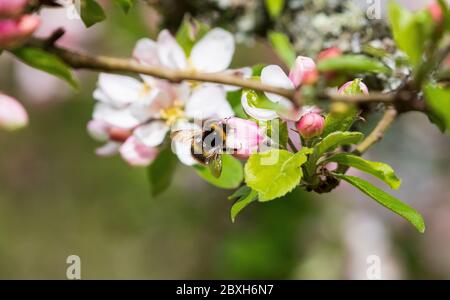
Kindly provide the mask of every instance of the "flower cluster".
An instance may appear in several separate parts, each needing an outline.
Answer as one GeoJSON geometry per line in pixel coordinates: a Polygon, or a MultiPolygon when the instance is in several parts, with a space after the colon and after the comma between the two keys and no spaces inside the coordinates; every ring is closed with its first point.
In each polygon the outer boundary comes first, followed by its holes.
{"type": "MultiPolygon", "coordinates": [[[[208,83],[190,82],[172,83],[149,76],[142,75],[140,80],[134,78],[116,75],[101,74],[93,97],[98,101],[93,112],[93,118],[88,125],[88,130],[95,139],[106,142],[104,146],[96,150],[99,155],[110,155],[119,152],[125,161],[132,165],[146,166],[154,160],[170,132],[184,131],[189,132],[202,129],[202,121],[215,119],[230,127],[229,142],[238,155],[249,155],[255,147],[255,142],[246,143],[252,134],[257,143],[261,138],[254,122],[232,118],[234,113],[226,97],[228,91],[238,89],[234,87],[208,83]]],[[[167,30],[163,30],[155,41],[148,39],[143,39],[138,42],[133,52],[134,59],[144,65],[160,66],[172,69],[208,73],[225,72],[236,76],[251,77],[251,69],[227,70],[231,62],[235,47],[233,35],[223,29],[217,28],[210,31],[194,45],[188,57],[183,49],[167,30]]],[[[197,164],[191,153],[191,140],[187,139],[183,141],[173,141],[172,148],[182,162],[187,165],[197,164]]]]}
{"type": "MultiPolygon", "coordinates": [[[[174,83],[143,74],[138,78],[103,73],[100,75],[94,95],[96,102],[92,119],[88,124],[88,131],[92,137],[106,144],[95,151],[98,155],[107,156],[119,153],[126,162],[134,166],[147,166],[153,162],[162,148],[168,146],[170,140],[172,149],[182,163],[191,166],[199,163],[195,156],[193,144],[197,138],[204,138],[204,133],[212,128],[204,126],[215,119],[217,125],[225,129],[226,140],[216,141],[217,136],[212,135],[210,143],[214,144],[212,148],[217,148],[217,143],[222,141],[220,151],[228,152],[240,159],[247,159],[254,153],[261,151],[261,146],[276,145],[267,134],[267,123],[273,120],[279,120],[287,124],[289,143],[286,147],[292,151],[301,150],[301,139],[307,140],[321,135],[325,126],[325,120],[318,108],[314,106],[298,108],[291,100],[272,93],[259,94],[248,89],[241,92],[241,105],[248,118],[237,118],[227,99],[227,92],[239,90],[238,87],[202,82],[183,81],[179,83],[174,83]]],[[[133,58],[140,64],[190,72],[220,73],[247,78],[252,76],[252,68],[229,69],[235,49],[234,37],[228,32],[219,28],[211,30],[195,43],[190,51],[185,51],[172,34],[166,30],[161,31],[156,40],[145,38],[138,41],[133,52],[133,58]]],[[[259,77],[263,84],[289,89],[296,89],[304,85],[314,85],[318,80],[319,74],[314,60],[308,57],[298,56],[288,75],[277,65],[269,65],[263,68],[259,77]]],[[[341,55],[340,49],[330,48],[319,54],[318,60],[341,55]]],[[[345,93],[353,83],[349,82],[339,89],[339,93],[345,93]]],[[[361,89],[366,93],[367,89],[361,82],[361,89]]]]}

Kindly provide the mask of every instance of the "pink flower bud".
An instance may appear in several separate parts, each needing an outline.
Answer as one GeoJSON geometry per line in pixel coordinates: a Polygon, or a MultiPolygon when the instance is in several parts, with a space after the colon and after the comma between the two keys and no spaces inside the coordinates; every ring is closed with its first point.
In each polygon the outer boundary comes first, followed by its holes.
{"type": "Polygon", "coordinates": [[[27,5],[27,0],[0,0],[0,18],[14,18],[18,17],[24,12],[27,5]]]}
{"type": "Polygon", "coordinates": [[[317,55],[317,61],[319,61],[335,57],[338,57],[342,55],[342,50],[336,47],[331,47],[333,48],[329,48],[322,51],[317,55]]]}
{"type": "MultiPolygon", "coordinates": [[[[349,89],[354,82],[355,81],[349,81],[339,88],[338,93],[341,94],[351,94],[351,92],[349,89]]],[[[369,94],[369,91],[367,86],[361,81],[360,81],[359,85],[361,90],[363,94],[369,94]]]]}
{"type": "Polygon", "coordinates": [[[319,114],[314,112],[310,112],[310,113],[305,114],[300,120],[297,125],[297,128],[299,132],[303,138],[307,139],[321,135],[323,131],[325,123],[325,119],[319,114]]]}
{"type": "Polygon", "coordinates": [[[289,74],[289,78],[296,88],[301,84],[312,84],[316,82],[318,78],[318,73],[315,62],[309,57],[298,56],[295,61],[294,67],[291,70],[289,74]]]}
{"type": "Polygon", "coordinates": [[[39,27],[40,23],[40,19],[38,16],[30,15],[25,15],[20,18],[16,20],[11,19],[5,20],[0,20],[0,48],[13,48],[18,46],[27,38],[39,27]]]}
{"type": "Polygon", "coordinates": [[[437,1],[432,1],[428,6],[428,10],[431,15],[434,22],[438,24],[441,24],[443,21],[444,16],[440,5],[437,1]]]}
{"type": "Polygon", "coordinates": [[[131,136],[121,145],[119,151],[122,157],[126,162],[132,166],[148,166],[157,157],[158,153],[158,148],[152,148],[148,147],[142,143],[136,138],[133,136],[131,136]]]}
{"type": "Polygon", "coordinates": [[[28,115],[21,103],[14,99],[6,95],[0,93],[0,126],[8,130],[13,130],[21,128],[28,124],[28,115]]]}
{"type": "MultiPolygon", "coordinates": [[[[322,51],[317,55],[317,61],[321,61],[327,59],[335,57],[338,57],[342,55],[342,50],[336,47],[331,47],[333,48],[329,48],[322,51]]],[[[332,71],[326,71],[328,72],[323,72],[323,76],[329,81],[335,78],[337,74],[336,72],[332,71]]]]}
{"type": "Polygon", "coordinates": [[[226,141],[226,145],[228,149],[233,149],[234,151],[233,155],[239,158],[244,159],[248,158],[252,153],[257,152],[259,146],[264,139],[262,132],[257,123],[252,121],[233,117],[225,120],[224,122],[226,126],[227,137],[226,141]]]}

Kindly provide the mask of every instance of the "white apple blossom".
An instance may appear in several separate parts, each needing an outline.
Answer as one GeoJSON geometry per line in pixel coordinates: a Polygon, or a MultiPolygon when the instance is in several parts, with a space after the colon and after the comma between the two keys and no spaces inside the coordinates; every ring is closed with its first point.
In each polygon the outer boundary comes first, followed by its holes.
{"type": "MultiPolygon", "coordinates": [[[[260,77],[262,83],[264,84],[287,89],[294,89],[300,86],[305,81],[311,82],[311,74],[315,74],[315,62],[311,59],[306,57],[298,56],[295,64],[288,76],[278,65],[269,65],[263,68],[260,77]]],[[[241,103],[245,112],[254,119],[265,121],[272,120],[280,117],[287,120],[298,121],[302,115],[302,111],[298,111],[290,100],[280,95],[269,93],[265,93],[268,100],[278,105],[279,109],[278,110],[254,107],[249,102],[247,93],[242,93],[241,103]]]]}
{"type": "MultiPolygon", "coordinates": [[[[220,28],[215,28],[210,31],[194,45],[188,58],[182,48],[168,30],[161,31],[156,41],[146,38],[139,40],[133,52],[133,56],[139,63],[155,66],[161,66],[178,70],[184,70],[194,72],[211,73],[224,72],[236,76],[244,78],[249,78],[252,74],[251,68],[243,68],[235,70],[227,70],[230,65],[235,49],[235,42],[232,34],[220,28]]],[[[222,86],[228,91],[240,89],[238,87],[230,86],[222,86]]],[[[203,83],[200,85],[214,85],[211,83],[203,83]]],[[[194,86],[199,84],[195,82],[194,86]]]]}
{"type": "MultiPolygon", "coordinates": [[[[156,157],[157,149],[164,141],[171,128],[182,121],[187,123],[193,120],[201,120],[214,118],[221,119],[233,116],[233,111],[226,98],[226,92],[221,86],[199,86],[192,90],[188,83],[174,84],[144,76],[142,81],[129,77],[117,75],[101,74],[98,83],[98,87],[94,93],[94,98],[99,101],[94,108],[93,119],[88,126],[88,130],[95,139],[108,143],[103,147],[97,150],[98,155],[110,155],[119,151],[123,158],[132,165],[147,165],[156,157]]],[[[186,157],[184,152],[177,151],[181,161],[190,165],[194,163],[186,157]]]]}

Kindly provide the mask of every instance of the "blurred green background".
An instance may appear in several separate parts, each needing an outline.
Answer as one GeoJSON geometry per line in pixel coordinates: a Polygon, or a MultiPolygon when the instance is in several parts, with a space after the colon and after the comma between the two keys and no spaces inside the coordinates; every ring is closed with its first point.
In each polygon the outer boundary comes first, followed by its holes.
{"type": "MultiPolygon", "coordinates": [[[[381,143],[368,154],[369,159],[388,161],[403,179],[403,187],[395,194],[422,212],[427,223],[427,232],[421,236],[406,222],[346,185],[329,195],[319,196],[296,191],[282,199],[265,204],[253,204],[242,213],[234,225],[229,218],[230,202],[226,199],[232,192],[217,189],[202,181],[191,169],[180,166],[171,189],[156,199],[151,197],[144,169],[128,167],[119,157],[101,158],[95,156],[94,149],[99,145],[86,134],[85,125],[90,118],[94,102],[91,95],[95,85],[96,74],[80,72],[83,84],[80,92],[67,91],[64,83],[46,78],[43,74],[37,75],[7,55],[0,57],[0,90],[19,98],[30,112],[30,127],[15,133],[0,132],[0,279],[66,279],[66,257],[73,254],[81,256],[82,279],[365,279],[368,266],[367,257],[374,254],[380,257],[382,279],[450,278],[450,200],[449,191],[450,141],[419,114],[404,115],[381,143]]],[[[155,12],[135,8],[127,17],[117,10],[111,10],[108,21],[86,31],[79,29],[78,20],[65,20],[75,33],[65,41],[68,45],[103,54],[129,56],[136,40],[145,36],[154,37],[155,12]]],[[[250,65],[261,62],[278,62],[268,46],[259,43],[252,47],[239,47],[234,62],[235,66],[250,65]]],[[[375,119],[363,126],[370,128],[375,119]]]]}

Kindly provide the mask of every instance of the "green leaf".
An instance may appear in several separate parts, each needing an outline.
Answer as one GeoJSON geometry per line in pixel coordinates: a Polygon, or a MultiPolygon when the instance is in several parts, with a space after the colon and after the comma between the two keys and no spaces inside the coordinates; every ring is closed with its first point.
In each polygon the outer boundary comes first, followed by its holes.
{"type": "Polygon", "coordinates": [[[236,117],[242,118],[246,120],[247,116],[241,104],[241,102],[242,90],[236,90],[238,91],[233,91],[227,92],[227,99],[231,106],[234,112],[236,117]]]}
{"type": "Polygon", "coordinates": [[[228,198],[231,200],[237,200],[233,205],[230,213],[233,224],[234,223],[237,216],[245,207],[256,200],[258,195],[257,192],[253,190],[247,186],[244,186],[240,188],[228,198]]]}
{"type": "Polygon", "coordinates": [[[281,109],[280,105],[269,100],[266,95],[262,92],[253,90],[244,90],[244,93],[247,98],[248,103],[251,107],[265,109],[274,110],[276,111],[281,109]]]}
{"type": "Polygon", "coordinates": [[[342,56],[329,58],[323,60],[319,62],[317,66],[319,71],[324,72],[328,72],[332,71],[352,74],[359,73],[390,73],[391,71],[388,67],[381,62],[375,59],[362,55],[344,55],[342,56]]]}
{"type": "Polygon", "coordinates": [[[279,17],[284,7],[285,3],[285,1],[283,0],[265,0],[265,5],[270,17],[274,20],[279,17]]]}
{"type": "Polygon", "coordinates": [[[446,31],[450,31],[450,11],[447,2],[444,0],[438,0],[438,2],[441,7],[443,13],[444,19],[444,23],[445,29],[446,31]]]}
{"type": "Polygon", "coordinates": [[[308,176],[312,176],[316,169],[316,165],[321,156],[328,152],[335,150],[338,147],[344,145],[356,144],[362,141],[364,137],[363,133],[357,132],[338,132],[340,131],[331,133],[327,136],[314,147],[313,152],[310,156],[306,165],[306,171],[308,176]]]}
{"type": "Polygon", "coordinates": [[[262,64],[257,64],[253,66],[252,67],[252,76],[255,77],[260,77],[262,70],[266,65],[262,64]]]}
{"type": "Polygon", "coordinates": [[[357,188],[362,192],[376,201],[380,204],[409,221],[413,225],[416,227],[419,232],[423,233],[425,230],[425,224],[423,219],[421,215],[414,209],[409,206],[398,199],[390,195],[378,188],[374,186],[368,182],[357,177],[339,174],[334,174],[336,177],[346,181],[357,188]]]}
{"type": "Polygon", "coordinates": [[[333,132],[340,131],[346,131],[350,129],[353,124],[357,119],[358,115],[358,110],[356,106],[344,103],[333,103],[331,107],[330,113],[326,115],[325,121],[325,125],[324,130],[321,137],[325,137],[333,132]]]}
{"type": "Polygon", "coordinates": [[[102,7],[94,0],[82,0],[81,3],[81,11],[80,15],[86,27],[90,27],[97,23],[98,23],[106,19],[106,16],[102,7]]]}
{"type": "Polygon", "coordinates": [[[284,147],[286,147],[288,142],[289,136],[289,132],[287,124],[287,122],[280,119],[275,119],[270,121],[264,122],[260,121],[259,124],[260,126],[265,128],[265,132],[268,138],[269,137],[275,143],[284,147]]]}
{"type": "Polygon", "coordinates": [[[285,64],[289,67],[293,66],[296,58],[295,50],[289,39],[289,37],[283,33],[279,32],[271,31],[268,34],[268,39],[272,47],[285,64]]]}
{"type": "Polygon", "coordinates": [[[22,47],[12,51],[15,56],[23,62],[34,68],[41,70],[57,77],[65,81],[74,88],[77,89],[78,87],[78,83],[75,78],[70,67],[67,65],[57,56],[38,48],[28,47],[22,47]]]}
{"type": "Polygon", "coordinates": [[[132,8],[135,3],[135,0],[115,0],[115,1],[120,8],[126,13],[128,13],[131,8],[132,8]]]}
{"type": "Polygon", "coordinates": [[[365,135],[360,132],[350,132],[334,132],[330,134],[326,137],[314,147],[314,155],[319,157],[328,152],[335,150],[338,146],[354,144],[361,142],[365,135]]]}
{"type": "Polygon", "coordinates": [[[222,170],[221,177],[217,178],[213,176],[208,168],[200,165],[196,166],[195,167],[197,174],[201,177],[206,181],[220,188],[227,189],[234,189],[238,187],[242,183],[244,176],[243,168],[241,162],[230,155],[226,154],[222,155],[222,170]]]}
{"type": "Polygon", "coordinates": [[[426,101],[428,105],[434,114],[432,117],[438,117],[442,122],[446,124],[447,131],[450,133],[450,88],[445,88],[430,84],[424,88],[426,101]]]}
{"type": "Polygon", "coordinates": [[[352,167],[372,175],[378,178],[387,184],[393,189],[397,189],[401,186],[401,181],[396,175],[392,167],[387,164],[379,162],[373,162],[352,154],[348,153],[341,153],[333,156],[325,160],[323,163],[335,162],[341,165],[352,167]]]}
{"type": "Polygon", "coordinates": [[[423,54],[427,39],[430,37],[432,29],[432,21],[430,15],[425,11],[420,11],[416,13],[411,12],[394,1],[390,1],[388,9],[389,17],[394,38],[399,49],[406,53],[411,63],[415,66],[420,62],[423,54]]]}
{"type": "Polygon", "coordinates": [[[177,32],[176,37],[178,44],[182,47],[185,52],[188,57],[192,49],[196,42],[200,40],[209,30],[209,26],[187,15],[184,18],[177,32]]]}
{"type": "Polygon", "coordinates": [[[269,201],[283,196],[294,189],[300,183],[303,173],[301,166],[306,162],[307,156],[312,150],[305,147],[299,152],[295,154],[284,150],[273,149],[266,152],[253,154],[248,160],[245,166],[245,182],[249,187],[258,192],[259,201],[269,201]]]}
{"type": "Polygon", "coordinates": [[[147,173],[152,195],[156,197],[162,193],[169,188],[176,170],[178,164],[178,160],[169,147],[160,152],[157,157],[147,169],[147,173]]]}

